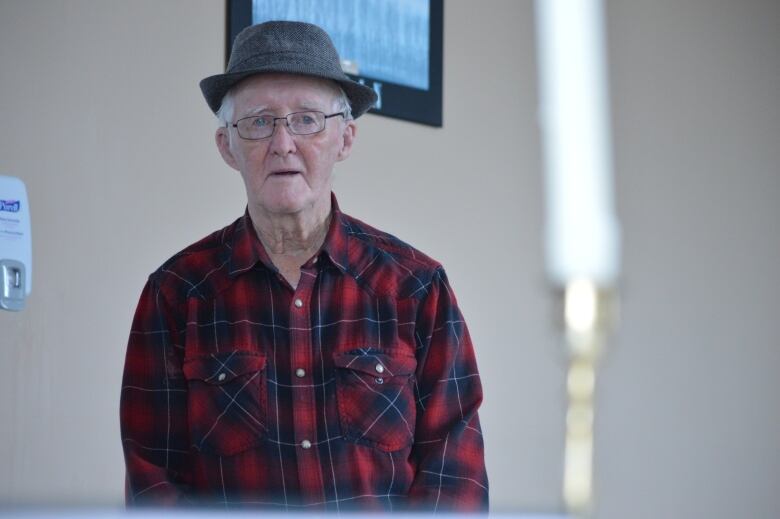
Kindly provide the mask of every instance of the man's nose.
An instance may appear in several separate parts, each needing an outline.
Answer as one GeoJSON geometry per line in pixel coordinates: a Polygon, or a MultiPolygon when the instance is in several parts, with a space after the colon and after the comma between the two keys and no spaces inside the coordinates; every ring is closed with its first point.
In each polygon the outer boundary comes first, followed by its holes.
{"type": "Polygon", "coordinates": [[[271,138],[271,152],[283,156],[296,151],[296,146],[294,138],[287,125],[286,119],[282,118],[274,121],[274,132],[271,138]]]}

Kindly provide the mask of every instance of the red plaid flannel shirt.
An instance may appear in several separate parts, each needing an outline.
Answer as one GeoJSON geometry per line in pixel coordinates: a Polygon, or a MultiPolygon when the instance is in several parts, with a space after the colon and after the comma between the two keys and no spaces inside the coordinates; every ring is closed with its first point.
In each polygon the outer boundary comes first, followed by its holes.
{"type": "Polygon", "coordinates": [[[127,504],[208,504],[234,508],[252,506],[284,510],[486,510],[488,502],[488,484],[484,465],[482,436],[477,411],[483,396],[474,353],[465,323],[441,265],[401,241],[340,212],[334,198],[331,224],[322,250],[302,266],[300,282],[295,290],[278,273],[256,236],[249,214],[174,256],[150,276],[139,301],[129,338],[121,397],[121,426],[127,473],[127,504]]]}

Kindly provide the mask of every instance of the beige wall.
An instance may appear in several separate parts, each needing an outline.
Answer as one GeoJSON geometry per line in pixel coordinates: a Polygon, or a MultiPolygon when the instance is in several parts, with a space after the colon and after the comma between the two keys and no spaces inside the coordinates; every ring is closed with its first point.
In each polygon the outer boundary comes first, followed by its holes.
{"type": "MultiPolygon", "coordinates": [[[[780,376],[779,312],[780,216],[780,3],[772,0],[616,0],[608,3],[619,208],[625,239],[623,320],[599,382],[597,456],[598,510],[602,518],[780,517],[780,376]]],[[[117,503],[122,499],[123,470],[117,411],[124,348],[134,306],[146,275],[173,252],[241,214],[244,194],[238,175],[221,163],[212,141],[214,121],[201,98],[196,81],[223,67],[223,2],[217,0],[117,1],[79,0],[35,2],[0,0],[0,172],[26,181],[32,203],[35,264],[34,292],[22,314],[0,313],[0,502],[117,503]]],[[[541,250],[541,173],[536,118],[532,2],[449,0],[445,7],[445,128],[434,129],[370,115],[362,118],[354,156],[339,167],[336,189],[343,209],[422,248],[445,263],[475,340],[487,395],[482,415],[494,510],[554,511],[560,506],[564,358],[553,326],[552,303],[544,280],[541,250]]]]}

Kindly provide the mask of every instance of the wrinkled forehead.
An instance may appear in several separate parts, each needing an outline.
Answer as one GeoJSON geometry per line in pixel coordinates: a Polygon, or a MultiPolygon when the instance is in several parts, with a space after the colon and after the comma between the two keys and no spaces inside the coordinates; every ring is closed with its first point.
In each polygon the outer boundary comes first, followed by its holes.
{"type": "Polygon", "coordinates": [[[260,74],[247,78],[236,85],[231,91],[236,113],[241,114],[263,111],[294,110],[317,110],[328,111],[340,94],[340,88],[332,81],[308,76],[287,74],[277,74],[260,74]]]}

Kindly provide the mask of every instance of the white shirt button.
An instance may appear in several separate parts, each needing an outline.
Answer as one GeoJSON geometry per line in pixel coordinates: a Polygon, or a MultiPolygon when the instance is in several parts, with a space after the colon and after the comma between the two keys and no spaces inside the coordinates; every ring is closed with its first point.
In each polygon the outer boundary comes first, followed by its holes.
{"type": "Polygon", "coordinates": [[[304,369],[300,368],[299,368],[297,369],[296,369],[295,373],[298,378],[302,378],[304,377],[306,373],[304,369]]]}
{"type": "Polygon", "coordinates": [[[226,377],[226,374],[224,373],[220,373],[218,376],[218,381],[224,381],[226,377]]]}
{"type": "Polygon", "coordinates": [[[376,372],[381,374],[382,373],[385,371],[384,366],[380,363],[378,363],[375,367],[376,372]]]}
{"type": "Polygon", "coordinates": [[[301,446],[303,449],[307,449],[311,448],[312,445],[310,441],[308,440],[304,440],[301,442],[301,446]]]}
{"type": "Polygon", "coordinates": [[[303,303],[301,299],[297,298],[294,301],[294,303],[295,307],[300,308],[303,306],[303,303]]]}

